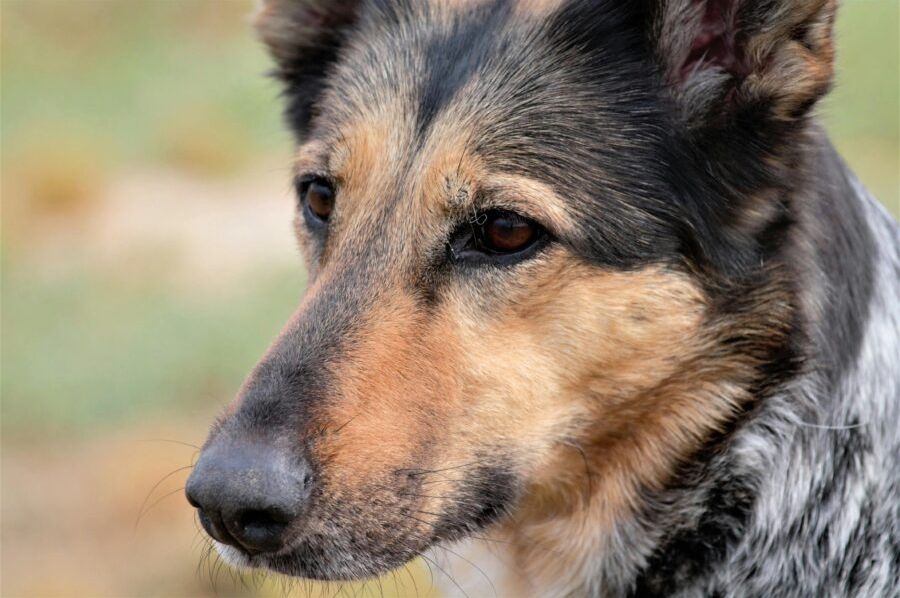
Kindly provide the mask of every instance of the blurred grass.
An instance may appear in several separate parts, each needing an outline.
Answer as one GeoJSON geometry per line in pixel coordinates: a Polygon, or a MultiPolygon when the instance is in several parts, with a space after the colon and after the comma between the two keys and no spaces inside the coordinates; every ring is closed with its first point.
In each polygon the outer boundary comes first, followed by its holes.
{"type": "Polygon", "coordinates": [[[836,26],[837,48],[836,85],[820,110],[833,141],[845,159],[869,189],[896,217],[900,217],[900,34],[900,3],[896,0],[845,0],[841,5],[836,26]]]}
{"type": "Polygon", "coordinates": [[[137,285],[92,270],[71,271],[56,279],[39,281],[26,271],[7,265],[4,274],[4,314],[15,314],[15,320],[4,325],[4,372],[2,384],[4,423],[4,441],[22,440],[37,433],[55,436],[105,425],[125,425],[139,421],[149,412],[162,409],[179,413],[195,413],[203,406],[218,403],[235,391],[248,369],[271,342],[299,299],[303,279],[294,271],[250,280],[254,292],[240,295],[230,301],[187,300],[152,278],[137,285]]]}
{"type": "Polygon", "coordinates": [[[134,161],[172,161],[176,166],[221,172],[245,163],[249,157],[285,140],[274,101],[276,85],[262,76],[271,66],[248,26],[251,2],[227,0],[132,1],[100,0],[61,2],[50,0],[3,0],[3,146],[15,156],[18,146],[45,143],[50,145],[73,133],[104,148],[104,158],[112,168],[134,161]]]}
{"type": "Polygon", "coordinates": [[[288,156],[288,136],[282,131],[276,84],[264,76],[270,64],[248,26],[251,2],[185,0],[177,2],[96,0],[75,2],[43,0],[3,0],[2,11],[2,67],[3,272],[3,348],[2,379],[4,440],[83,430],[137,418],[153,410],[220,400],[231,392],[273,336],[299,295],[301,280],[294,272],[282,279],[264,269],[253,294],[231,302],[190,305],[153,270],[137,274],[144,286],[135,289],[119,280],[120,275],[84,262],[58,276],[43,274],[30,258],[48,221],[66,219],[76,229],[79,215],[98,209],[105,188],[123,171],[150,163],[184,172],[186,176],[220,177],[242,172],[256,156],[277,152],[288,156]]]}

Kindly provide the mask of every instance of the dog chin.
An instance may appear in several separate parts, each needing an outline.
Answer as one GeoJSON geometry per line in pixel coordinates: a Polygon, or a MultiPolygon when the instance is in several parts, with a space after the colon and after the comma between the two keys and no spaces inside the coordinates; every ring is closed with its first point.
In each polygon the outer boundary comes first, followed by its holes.
{"type": "Polygon", "coordinates": [[[215,549],[224,563],[232,568],[240,570],[249,569],[259,567],[259,565],[251,562],[251,558],[243,552],[232,546],[212,540],[215,549]]]}
{"type": "MultiPolygon", "coordinates": [[[[262,570],[286,576],[321,581],[357,581],[377,577],[378,572],[369,573],[361,570],[358,563],[354,566],[342,566],[338,564],[326,565],[318,561],[314,566],[308,566],[291,551],[270,555],[250,555],[232,546],[213,540],[214,547],[224,563],[230,567],[239,571],[254,570],[262,570]]],[[[347,556],[348,563],[354,563],[354,559],[347,556]]]]}

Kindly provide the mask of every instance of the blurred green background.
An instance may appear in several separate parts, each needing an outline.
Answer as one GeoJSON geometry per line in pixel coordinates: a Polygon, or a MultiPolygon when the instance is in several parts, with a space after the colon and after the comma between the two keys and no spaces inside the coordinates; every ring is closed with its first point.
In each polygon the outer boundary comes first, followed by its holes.
{"type": "MultiPolygon", "coordinates": [[[[201,562],[203,547],[180,491],[187,471],[178,471],[154,488],[159,478],[190,463],[195,449],[178,443],[201,444],[211,417],[225,404],[295,306],[305,280],[289,229],[292,210],[288,173],[290,138],[281,128],[277,84],[263,75],[270,65],[247,23],[253,3],[234,0],[2,0],[2,99],[2,451],[2,595],[130,595],[281,594],[280,585],[236,582],[211,559],[201,562]],[[149,492],[140,525],[133,525],[149,492]]],[[[862,179],[896,216],[900,211],[900,78],[897,0],[846,0],[838,20],[838,87],[819,110],[838,147],[862,179]]],[[[391,581],[381,590],[395,592],[391,581]]]]}

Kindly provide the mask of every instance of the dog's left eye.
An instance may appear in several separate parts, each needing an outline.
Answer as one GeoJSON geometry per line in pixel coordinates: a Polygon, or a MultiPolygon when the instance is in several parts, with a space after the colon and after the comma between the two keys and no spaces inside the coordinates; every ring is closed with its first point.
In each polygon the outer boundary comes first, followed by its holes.
{"type": "Polygon", "coordinates": [[[514,212],[506,210],[491,210],[474,215],[459,227],[450,238],[450,252],[455,261],[478,262],[491,262],[507,264],[519,261],[532,255],[548,240],[548,233],[543,227],[533,220],[514,212]]]}
{"type": "Polygon", "coordinates": [[[323,223],[327,221],[334,208],[334,187],[328,180],[322,177],[315,176],[299,178],[296,183],[298,198],[304,211],[316,221],[323,223]]]}

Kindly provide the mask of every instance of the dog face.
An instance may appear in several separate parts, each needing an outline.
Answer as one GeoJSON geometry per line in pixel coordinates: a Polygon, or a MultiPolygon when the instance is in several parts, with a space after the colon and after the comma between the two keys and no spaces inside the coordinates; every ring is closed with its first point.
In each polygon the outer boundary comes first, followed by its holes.
{"type": "Polygon", "coordinates": [[[785,2],[780,14],[726,1],[668,3],[447,1],[398,3],[274,1],[264,7],[258,22],[287,86],[288,118],[299,139],[294,166],[298,203],[296,226],[311,282],[298,309],[215,426],[187,488],[206,528],[232,562],[317,579],[368,577],[401,565],[435,543],[460,538],[490,526],[501,529],[517,517],[553,518],[603,494],[596,524],[609,524],[634,505],[636,492],[665,483],[676,462],[739,410],[768,355],[783,350],[791,318],[790,295],[777,267],[758,266],[778,238],[779,192],[806,112],[828,83],[830,15],[823,3],[785,2]],[[807,77],[784,84],[784,62],[807,77]],[[739,301],[724,292],[742,288],[739,301]]]}

